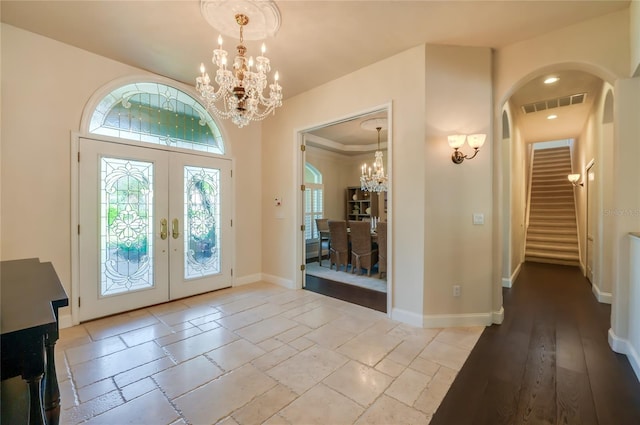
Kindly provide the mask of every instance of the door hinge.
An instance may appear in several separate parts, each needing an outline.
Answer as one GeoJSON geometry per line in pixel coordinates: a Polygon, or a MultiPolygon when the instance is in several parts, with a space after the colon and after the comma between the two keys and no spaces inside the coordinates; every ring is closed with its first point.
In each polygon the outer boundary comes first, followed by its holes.
{"type": "Polygon", "coordinates": [[[301,185],[301,191],[305,191],[306,190],[306,186],[304,185],[305,184],[301,185]]]}
{"type": "Polygon", "coordinates": [[[305,271],[306,267],[303,263],[300,267],[301,272],[302,271],[305,271]]]}
{"type": "Polygon", "coordinates": [[[302,152],[306,151],[306,147],[304,144],[300,146],[301,151],[304,151],[302,152]]]}
{"type": "Polygon", "coordinates": [[[233,275],[233,268],[231,268],[231,272],[230,273],[232,277],[233,275]]]}
{"type": "Polygon", "coordinates": [[[233,225],[233,221],[231,218],[230,223],[231,228],[233,225]]]}
{"type": "Polygon", "coordinates": [[[233,176],[233,170],[230,170],[230,174],[232,178],[233,176]]]}
{"type": "Polygon", "coordinates": [[[80,309],[81,305],[81,299],[79,296],[78,301],[78,306],[80,309]]]}
{"type": "Polygon", "coordinates": [[[80,233],[80,226],[78,223],[77,230],[78,236],[80,233]]]}
{"type": "Polygon", "coordinates": [[[80,162],[80,152],[78,152],[77,155],[77,161],[80,162]]]}
{"type": "Polygon", "coordinates": [[[300,228],[301,231],[305,231],[306,228],[305,225],[301,225],[300,228]]]}

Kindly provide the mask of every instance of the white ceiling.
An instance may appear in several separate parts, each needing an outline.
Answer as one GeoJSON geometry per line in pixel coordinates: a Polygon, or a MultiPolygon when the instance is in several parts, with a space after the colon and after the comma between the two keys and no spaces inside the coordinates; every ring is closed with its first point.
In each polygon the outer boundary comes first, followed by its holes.
{"type": "MultiPolygon", "coordinates": [[[[528,1],[524,0],[492,1],[475,0],[467,1],[301,1],[277,1],[282,21],[278,33],[265,41],[273,68],[279,71],[285,99],[419,44],[426,43],[492,47],[497,48],[588,19],[629,7],[629,0],[581,1],[528,1]]],[[[194,84],[200,62],[209,63],[218,32],[209,26],[201,14],[199,0],[81,1],[65,1],[1,0],[1,21],[187,84],[194,84]]],[[[532,87],[514,95],[514,99],[527,103],[538,100],[540,91],[532,87]]],[[[245,42],[250,53],[259,50],[258,42],[245,42]]],[[[568,74],[556,87],[559,91],[572,77],[568,74]]]]}

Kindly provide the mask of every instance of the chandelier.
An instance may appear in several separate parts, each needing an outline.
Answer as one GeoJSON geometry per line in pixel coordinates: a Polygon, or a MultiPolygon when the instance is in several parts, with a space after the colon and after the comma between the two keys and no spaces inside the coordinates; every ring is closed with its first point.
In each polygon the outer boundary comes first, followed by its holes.
{"type": "Polygon", "coordinates": [[[196,78],[196,88],[204,101],[208,110],[223,119],[231,119],[234,124],[241,128],[253,121],[262,120],[282,104],[282,89],[278,82],[279,76],[277,71],[274,75],[273,82],[268,85],[267,75],[270,71],[270,61],[265,55],[266,48],[263,42],[261,56],[246,58],[247,49],[244,45],[243,29],[249,22],[249,18],[245,14],[239,13],[235,15],[236,22],[240,28],[240,41],[236,48],[237,55],[228,69],[228,52],[222,49],[222,36],[218,36],[218,48],[213,51],[212,63],[217,67],[214,81],[218,88],[211,85],[211,80],[202,63],[200,68],[201,76],[196,78]],[[262,91],[269,86],[269,96],[265,97],[262,91]]]}
{"type": "Polygon", "coordinates": [[[366,163],[362,165],[360,181],[361,185],[361,190],[371,192],[376,192],[376,193],[388,191],[388,177],[384,174],[383,158],[383,154],[380,148],[380,132],[383,128],[377,125],[376,129],[378,134],[377,143],[377,149],[375,153],[375,160],[372,167],[367,167],[366,163]]]}

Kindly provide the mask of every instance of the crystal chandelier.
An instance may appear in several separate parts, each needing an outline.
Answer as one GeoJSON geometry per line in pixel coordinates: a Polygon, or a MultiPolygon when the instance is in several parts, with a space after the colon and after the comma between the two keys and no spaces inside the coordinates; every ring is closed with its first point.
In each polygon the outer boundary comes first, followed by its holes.
{"type": "Polygon", "coordinates": [[[367,167],[366,162],[361,168],[361,175],[360,179],[361,185],[361,190],[371,192],[384,192],[388,191],[388,177],[384,174],[383,158],[383,154],[380,148],[380,132],[383,128],[379,126],[376,128],[378,135],[377,149],[375,153],[375,160],[372,167],[367,167]]]}
{"type": "Polygon", "coordinates": [[[213,51],[212,63],[218,67],[214,80],[217,85],[217,89],[212,86],[210,78],[205,69],[204,64],[200,66],[201,76],[196,78],[196,88],[206,105],[207,109],[219,117],[225,119],[231,118],[232,122],[241,128],[253,121],[262,120],[276,108],[282,105],[282,89],[278,82],[279,77],[276,71],[272,84],[267,83],[267,75],[270,71],[270,60],[264,56],[266,48],[263,42],[261,55],[256,57],[255,62],[253,57],[246,58],[246,48],[243,44],[243,29],[249,22],[249,17],[239,12],[235,17],[237,23],[240,27],[240,41],[237,47],[237,54],[232,65],[232,69],[227,68],[227,51],[222,49],[222,37],[218,36],[218,48],[213,51]],[[263,91],[269,85],[269,97],[263,96],[263,91]]]}

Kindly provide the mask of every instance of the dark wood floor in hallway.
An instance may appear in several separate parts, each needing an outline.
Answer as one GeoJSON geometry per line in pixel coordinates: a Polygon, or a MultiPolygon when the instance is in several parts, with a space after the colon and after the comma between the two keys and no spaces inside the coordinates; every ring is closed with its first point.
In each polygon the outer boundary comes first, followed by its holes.
{"type": "Polygon", "coordinates": [[[486,328],[433,418],[430,425],[499,424],[527,424],[640,425],[640,385],[626,357],[615,353],[608,347],[607,334],[610,324],[611,309],[609,305],[598,303],[592,294],[590,284],[581,274],[578,268],[526,262],[513,288],[504,290],[505,319],[503,323],[486,328]]]}

